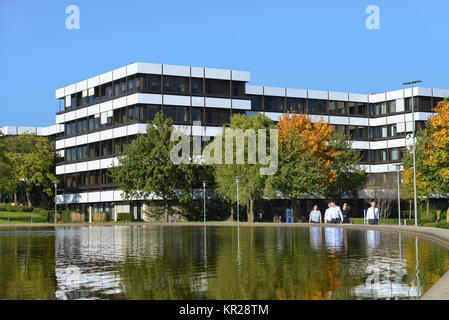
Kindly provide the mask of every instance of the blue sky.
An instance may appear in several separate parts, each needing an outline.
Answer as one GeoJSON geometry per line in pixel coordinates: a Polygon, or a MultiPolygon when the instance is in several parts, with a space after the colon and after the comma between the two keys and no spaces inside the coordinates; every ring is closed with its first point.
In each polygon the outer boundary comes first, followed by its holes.
{"type": "Polygon", "coordinates": [[[0,81],[0,126],[11,125],[45,126],[54,124],[58,104],[54,97],[55,89],[137,61],[243,70],[251,72],[251,84],[284,87],[368,93],[399,89],[404,81],[422,79],[425,87],[449,88],[449,18],[449,0],[411,1],[388,0],[352,1],[261,1],[213,1],[177,0],[153,1],[91,1],[48,1],[0,0],[0,59],[2,74],[0,81]],[[65,8],[72,3],[80,8],[80,30],[67,30],[65,8]],[[367,30],[365,7],[374,4],[380,8],[380,30],[367,30]]]}

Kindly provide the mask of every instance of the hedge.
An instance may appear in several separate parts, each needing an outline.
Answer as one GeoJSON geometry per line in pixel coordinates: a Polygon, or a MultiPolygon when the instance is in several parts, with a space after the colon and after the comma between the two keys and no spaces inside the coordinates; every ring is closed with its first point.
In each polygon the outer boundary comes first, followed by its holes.
{"type": "Polygon", "coordinates": [[[117,214],[117,221],[133,221],[134,219],[134,217],[132,213],[128,212],[121,212],[117,214]]]}
{"type": "Polygon", "coordinates": [[[24,206],[16,206],[4,204],[5,205],[0,205],[0,211],[18,212],[33,212],[33,208],[32,207],[24,206]]]}

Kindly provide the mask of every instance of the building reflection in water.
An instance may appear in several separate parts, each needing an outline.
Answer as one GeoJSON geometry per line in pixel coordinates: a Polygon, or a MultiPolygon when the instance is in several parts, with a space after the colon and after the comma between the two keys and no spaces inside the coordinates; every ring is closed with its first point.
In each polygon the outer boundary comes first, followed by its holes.
{"type": "Polygon", "coordinates": [[[343,228],[335,227],[326,227],[325,230],[325,237],[326,249],[327,249],[329,253],[335,253],[339,251],[343,248],[344,236],[344,230],[343,228]]]}
{"type": "Polygon", "coordinates": [[[320,227],[310,227],[310,242],[311,248],[317,250],[321,249],[322,243],[322,228],[320,227]]]}

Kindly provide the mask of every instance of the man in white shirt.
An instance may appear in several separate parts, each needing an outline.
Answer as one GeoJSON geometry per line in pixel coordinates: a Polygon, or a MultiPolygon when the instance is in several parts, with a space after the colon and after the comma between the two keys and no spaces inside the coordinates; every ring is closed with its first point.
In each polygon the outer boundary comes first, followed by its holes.
{"type": "Polygon", "coordinates": [[[325,212],[324,218],[324,222],[327,223],[331,223],[332,219],[332,214],[334,210],[332,206],[332,204],[330,201],[328,204],[328,207],[325,212]]]}
{"type": "Polygon", "coordinates": [[[343,217],[342,212],[339,206],[334,203],[336,202],[332,202],[332,210],[333,208],[332,217],[332,223],[343,223],[343,217]]]}
{"type": "Polygon", "coordinates": [[[367,209],[366,215],[366,219],[367,223],[372,225],[376,225],[378,224],[379,216],[379,210],[376,206],[375,200],[371,202],[371,207],[367,209]]]}

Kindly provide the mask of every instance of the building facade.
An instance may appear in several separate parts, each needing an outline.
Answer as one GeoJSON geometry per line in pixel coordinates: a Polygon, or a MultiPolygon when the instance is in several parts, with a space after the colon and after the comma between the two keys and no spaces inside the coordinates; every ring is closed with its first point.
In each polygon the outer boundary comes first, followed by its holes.
{"type": "MultiPolygon", "coordinates": [[[[56,125],[51,129],[40,129],[41,133],[52,132],[56,150],[60,157],[56,167],[56,175],[60,181],[57,200],[59,204],[78,204],[86,211],[108,211],[114,219],[119,211],[139,213],[141,204],[130,205],[122,201],[121,193],[108,175],[108,168],[117,161],[117,157],[139,133],[145,133],[145,123],[154,119],[155,114],[161,109],[166,117],[173,118],[174,125],[196,136],[214,137],[221,133],[222,124],[228,123],[231,115],[237,113],[249,115],[262,113],[276,122],[284,112],[306,113],[314,122],[322,119],[334,126],[335,130],[347,133],[353,141],[353,147],[361,152],[362,164],[369,175],[368,185],[382,184],[389,174],[396,172],[396,165],[400,164],[402,152],[412,142],[409,135],[412,131],[411,88],[376,94],[364,94],[248,85],[251,73],[243,71],[143,63],[135,63],[56,90],[56,97],[60,102],[60,110],[56,115],[56,125]],[[200,121],[202,125],[194,125],[193,121],[200,121]]],[[[449,95],[449,90],[417,87],[413,91],[416,128],[423,128],[425,122],[432,114],[432,107],[449,95]]],[[[363,190],[361,197],[370,197],[369,190],[363,190]]]]}

